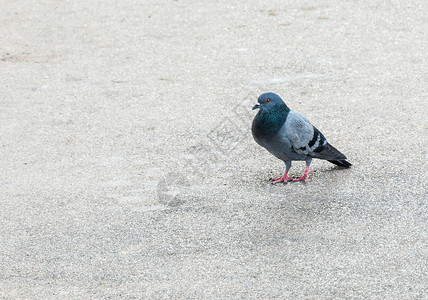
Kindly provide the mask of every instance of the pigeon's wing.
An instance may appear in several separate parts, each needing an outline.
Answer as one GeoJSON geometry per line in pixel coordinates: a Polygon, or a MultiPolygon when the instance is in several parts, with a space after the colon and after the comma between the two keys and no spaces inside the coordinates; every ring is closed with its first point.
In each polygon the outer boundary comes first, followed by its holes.
{"type": "Polygon", "coordinates": [[[292,110],[291,109],[284,125],[284,129],[287,137],[290,141],[292,147],[292,151],[305,156],[322,159],[333,160],[346,159],[346,157],[336,149],[328,143],[324,136],[317,128],[312,125],[306,117],[292,110]]]}

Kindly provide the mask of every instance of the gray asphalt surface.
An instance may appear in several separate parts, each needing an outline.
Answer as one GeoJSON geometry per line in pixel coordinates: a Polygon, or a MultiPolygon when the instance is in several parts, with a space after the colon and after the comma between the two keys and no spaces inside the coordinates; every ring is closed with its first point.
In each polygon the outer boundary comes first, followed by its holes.
{"type": "MultiPolygon", "coordinates": [[[[244,4],[237,1],[29,1],[0,1],[0,299],[416,299],[428,299],[428,117],[428,5],[426,1],[331,1],[320,3],[316,1],[248,1],[244,4]],[[282,175],[284,164],[256,144],[251,137],[252,108],[260,92],[277,92],[290,107],[306,115],[355,166],[347,171],[316,159],[311,166],[317,172],[308,182],[271,186],[269,178],[282,175]]],[[[304,163],[294,163],[290,175],[302,175],[304,163]]]]}

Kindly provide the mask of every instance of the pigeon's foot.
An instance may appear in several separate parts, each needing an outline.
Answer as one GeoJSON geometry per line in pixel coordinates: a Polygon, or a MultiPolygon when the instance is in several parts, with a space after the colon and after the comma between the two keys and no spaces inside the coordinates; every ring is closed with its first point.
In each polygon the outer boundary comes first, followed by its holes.
{"type": "Polygon", "coordinates": [[[287,170],[282,177],[277,178],[273,178],[272,180],[272,184],[274,184],[278,183],[283,182],[287,183],[289,180],[293,180],[293,177],[289,177],[288,174],[287,170]]]}
{"type": "Polygon", "coordinates": [[[314,174],[314,171],[309,171],[309,167],[308,165],[305,169],[305,171],[303,175],[299,178],[293,180],[293,182],[302,181],[302,179],[305,183],[307,182],[309,178],[309,174],[314,174]]]}

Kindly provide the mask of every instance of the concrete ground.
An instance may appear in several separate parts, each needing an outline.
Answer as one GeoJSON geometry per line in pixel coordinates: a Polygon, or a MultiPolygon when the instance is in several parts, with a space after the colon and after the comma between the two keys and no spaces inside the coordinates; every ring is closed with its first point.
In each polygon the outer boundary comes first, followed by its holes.
{"type": "MultiPolygon", "coordinates": [[[[428,5],[426,1],[248,1],[112,1],[0,1],[0,299],[428,299],[428,116],[428,5]],[[306,115],[341,152],[345,153],[354,166],[346,171],[318,159],[311,165],[318,172],[306,183],[271,186],[269,178],[283,173],[283,163],[258,146],[252,139],[250,127],[258,94],[269,91],[279,93],[290,107],[306,115]]],[[[297,161],[291,170],[294,176],[302,174],[305,165],[297,161]]]]}

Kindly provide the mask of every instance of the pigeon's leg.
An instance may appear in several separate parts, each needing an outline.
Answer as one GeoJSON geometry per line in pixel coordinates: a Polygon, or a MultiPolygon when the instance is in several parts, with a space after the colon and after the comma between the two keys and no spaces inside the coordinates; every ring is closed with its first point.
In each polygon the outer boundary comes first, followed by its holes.
{"type": "Polygon", "coordinates": [[[288,182],[288,180],[293,180],[293,177],[289,177],[288,174],[288,172],[291,167],[291,161],[285,161],[285,167],[286,165],[285,171],[282,177],[271,179],[273,180],[272,184],[274,184],[282,182],[288,182]]]}
{"type": "Polygon", "coordinates": [[[301,181],[304,180],[304,182],[307,182],[309,178],[309,174],[314,174],[314,171],[309,171],[309,167],[312,160],[313,159],[310,159],[306,161],[306,166],[304,174],[299,178],[293,180],[293,182],[301,181]]]}

